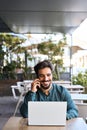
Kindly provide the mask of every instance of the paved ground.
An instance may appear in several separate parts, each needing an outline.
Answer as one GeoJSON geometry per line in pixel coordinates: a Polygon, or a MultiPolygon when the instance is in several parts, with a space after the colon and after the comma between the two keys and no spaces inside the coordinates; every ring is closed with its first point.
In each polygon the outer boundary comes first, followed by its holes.
{"type": "MultiPolygon", "coordinates": [[[[5,97],[0,97],[0,130],[2,130],[3,127],[6,122],[9,118],[10,117],[13,115],[17,102],[18,101],[11,96],[7,96],[5,97]]],[[[20,115],[19,108],[16,114],[16,116],[20,116],[20,115]]]]}

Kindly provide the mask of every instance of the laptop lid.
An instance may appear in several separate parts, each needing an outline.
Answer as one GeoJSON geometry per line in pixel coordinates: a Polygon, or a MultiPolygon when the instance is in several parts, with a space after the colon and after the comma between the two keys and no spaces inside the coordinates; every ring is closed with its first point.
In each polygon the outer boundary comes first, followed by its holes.
{"type": "Polygon", "coordinates": [[[66,114],[67,102],[30,102],[29,100],[28,105],[28,125],[60,125],[58,126],[64,125],[62,126],[66,125],[66,114]]]}

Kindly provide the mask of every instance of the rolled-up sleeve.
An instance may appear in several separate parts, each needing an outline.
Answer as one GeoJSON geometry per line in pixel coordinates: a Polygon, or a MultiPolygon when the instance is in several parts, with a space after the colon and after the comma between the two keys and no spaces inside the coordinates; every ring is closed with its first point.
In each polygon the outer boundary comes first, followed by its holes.
{"type": "Polygon", "coordinates": [[[65,90],[64,94],[65,96],[64,97],[67,102],[67,112],[66,119],[69,120],[69,119],[78,117],[78,111],[77,107],[74,102],[72,98],[71,97],[70,93],[65,89],[64,92],[65,90]]]}

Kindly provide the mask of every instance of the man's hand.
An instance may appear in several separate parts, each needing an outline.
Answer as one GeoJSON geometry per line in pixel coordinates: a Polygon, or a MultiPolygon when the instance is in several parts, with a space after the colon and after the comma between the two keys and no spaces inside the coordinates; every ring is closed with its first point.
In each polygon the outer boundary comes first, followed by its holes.
{"type": "Polygon", "coordinates": [[[40,88],[40,80],[39,79],[35,79],[31,84],[31,91],[33,92],[37,92],[38,88],[40,88]]]}

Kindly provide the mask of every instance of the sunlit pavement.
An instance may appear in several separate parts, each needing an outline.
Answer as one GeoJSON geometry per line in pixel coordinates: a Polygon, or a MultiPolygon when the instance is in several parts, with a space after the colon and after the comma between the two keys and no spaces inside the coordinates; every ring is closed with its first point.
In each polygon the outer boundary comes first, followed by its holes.
{"type": "MultiPolygon", "coordinates": [[[[6,96],[4,97],[0,97],[0,130],[2,130],[3,127],[7,121],[12,115],[13,117],[13,115],[17,102],[18,101],[11,96],[6,96]]],[[[19,108],[16,114],[16,116],[20,116],[20,115],[19,108]]]]}

